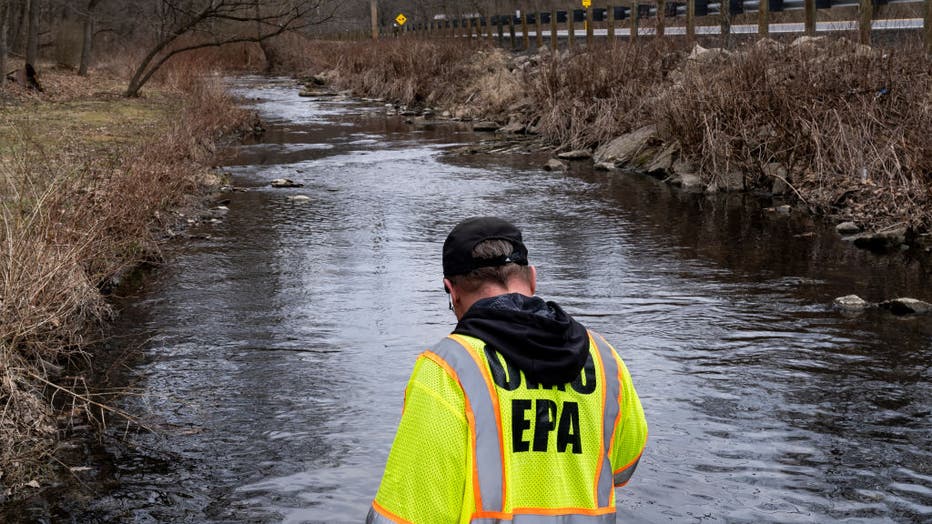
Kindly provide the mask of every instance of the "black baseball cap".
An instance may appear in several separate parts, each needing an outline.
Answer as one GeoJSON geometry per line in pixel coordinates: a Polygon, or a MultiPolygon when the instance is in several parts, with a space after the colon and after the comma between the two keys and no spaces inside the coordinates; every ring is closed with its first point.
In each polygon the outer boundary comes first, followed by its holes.
{"type": "Polygon", "coordinates": [[[495,217],[472,217],[462,221],[454,227],[444,243],[442,260],[444,277],[448,277],[467,274],[476,269],[484,267],[493,267],[513,263],[520,265],[528,265],[528,252],[523,242],[521,231],[508,221],[495,217]],[[511,254],[487,259],[478,259],[473,257],[472,252],[476,245],[487,240],[504,240],[510,242],[515,250],[511,254]]]}

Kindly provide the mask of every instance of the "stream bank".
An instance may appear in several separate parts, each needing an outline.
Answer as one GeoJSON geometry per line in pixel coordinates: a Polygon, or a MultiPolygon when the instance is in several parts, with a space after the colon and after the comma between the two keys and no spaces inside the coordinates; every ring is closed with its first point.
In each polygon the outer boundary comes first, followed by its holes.
{"type": "Polygon", "coordinates": [[[605,169],[639,170],[700,192],[744,191],[772,196],[796,208],[859,229],[858,245],[882,251],[932,251],[932,141],[932,74],[920,42],[907,38],[885,47],[862,46],[841,37],[800,37],[788,43],[765,39],[734,50],[680,47],[672,42],[608,45],[579,50],[514,55],[493,47],[440,41],[396,40],[373,43],[316,43],[291,49],[293,71],[308,71],[310,95],[325,82],[360,96],[387,100],[409,117],[442,118],[473,122],[479,130],[498,132],[502,137],[531,136],[557,153],[587,151],[605,169]]]}
{"type": "Polygon", "coordinates": [[[43,78],[46,91],[38,95],[9,84],[2,95],[10,100],[0,107],[0,174],[5,182],[0,190],[0,343],[0,442],[0,502],[30,496],[74,472],[63,462],[74,434],[84,436],[90,427],[105,428],[111,415],[118,421],[141,422],[132,414],[108,405],[125,392],[99,391],[91,378],[93,362],[107,346],[99,343],[116,313],[109,296],[121,290],[121,283],[134,279],[140,265],[159,263],[165,243],[184,234],[185,227],[210,219],[204,206],[224,181],[212,168],[218,148],[231,137],[241,137],[255,131],[255,116],[242,109],[208,77],[189,79],[180,87],[153,88],[146,98],[128,99],[119,96],[122,80],[102,72],[86,79],[52,67],[43,78]]]}
{"type": "Polygon", "coordinates": [[[775,216],[753,194],[688,194],[652,178],[601,172],[580,161],[567,173],[541,172],[549,152],[456,155],[479,138],[466,123],[414,126],[379,105],[350,100],[299,98],[293,82],[245,77],[234,88],[262,117],[268,132],[240,148],[225,168],[240,191],[230,193],[223,221],[198,225],[143,291],[126,301],[116,327],[119,347],[139,347],[141,357],[125,370],[134,392],[119,405],[161,429],[154,434],[113,428],[79,467],[82,486],[17,508],[16,517],[32,521],[50,514],[77,521],[272,522],[359,522],[374,496],[401,410],[405,381],[419,352],[449,332],[455,322],[440,283],[439,253],[445,234],[464,216],[492,213],[513,217],[524,231],[543,297],[557,301],[582,322],[618,344],[644,404],[653,431],[635,481],[617,492],[619,520],[654,523],[705,518],[725,521],[806,522],[852,519],[867,522],[917,522],[932,509],[929,429],[932,327],[923,317],[899,318],[877,309],[852,318],[831,309],[832,298],[854,292],[874,301],[910,293],[931,295],[929,270],[908,257],[881,257],[841,242],[833,229],[803,213],[775,216]],[[290,179],[301,187],[270,187],[276,179],[290,179]]]}

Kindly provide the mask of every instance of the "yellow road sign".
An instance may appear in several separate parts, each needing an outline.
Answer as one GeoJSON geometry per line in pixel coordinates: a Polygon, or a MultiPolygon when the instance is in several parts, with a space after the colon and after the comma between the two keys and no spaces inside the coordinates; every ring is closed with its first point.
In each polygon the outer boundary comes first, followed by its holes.
{"type": "Polygon", "coordinates": [[[395,20],[398,24],[402,26],[406,23],[407,19],[407,17],[403,14],[399,14],[396,18],[395,20]]]}
{"type": "Polygon", "coordinates": [[[583,7],[589,9],[587,8],[591,7],[592,1],[590,0],[582,0],[582,5],[583,7]]]}

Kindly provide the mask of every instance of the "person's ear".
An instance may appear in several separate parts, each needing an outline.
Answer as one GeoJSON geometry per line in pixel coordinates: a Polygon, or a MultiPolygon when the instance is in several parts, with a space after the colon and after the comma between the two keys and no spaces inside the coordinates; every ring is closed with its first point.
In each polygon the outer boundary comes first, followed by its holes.
{"type": "Polygon", "coordinates": [[[529,266],[530,278],[529,277],[530,291],[533,297],[536,293],[536,281],[537,277],[536,272],[536,267],[532,265],[529,266]]]}

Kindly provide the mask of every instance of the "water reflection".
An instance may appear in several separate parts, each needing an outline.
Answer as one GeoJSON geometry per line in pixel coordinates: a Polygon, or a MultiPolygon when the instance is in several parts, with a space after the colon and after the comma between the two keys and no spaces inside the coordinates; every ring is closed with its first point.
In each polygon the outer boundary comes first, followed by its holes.
{"type": "Polygon", "coordinates": [[[652,426],[649,447],[633,483],[619,492],[619,520],[638,522],[724,521],[728,522],[919,521],[932,517],[932,443],[930,439],[932,328],[928,319],[900,320],[879,313],[848,319],[827,308],[833,297],[854,292],[873,300],[903,295],[932,299],[929,270],[917,257],[877,257],[840,244],[829,227],[805,217],[768,214],[753,195],[692,196],[640,176],[598,173],[576,165],[570,175],[539,172],[535,155],[446,157],[443,148],[475,138],[456,126],[417,129],[364,104],[299,100],[292,85],[250,86],[251,79],[239,87],[271,123],[262,142],[243,147],[229,168],[237,184],[254,190],[233,195],[227,219],[207,231],[212,239],[182,248],[144,297],[129,304],[120,328],[148,338],[145,358],[132,372],[146,395],[127,399],[125,408],[148,413],[171,431],[162,436],[136,435],[130,448],[111,445],[97,467],[106,468],[94,497],[58,502],[61,511],[80,520],[359,522],[374,494],[401,409],[405,381],[418,352],[447,333],[453,322],[440,287],[439,251],[446,232],[462,217],[478,214],[505,215],[521,225],[540,274],[540,291],[616,342],[635,379],[652,426]],[[283,176],[304,183],[303,189],[272,190],[266,182],[283,176]],[[287,197],[306,194],[312,202],[298,206],[287,197]]]}

